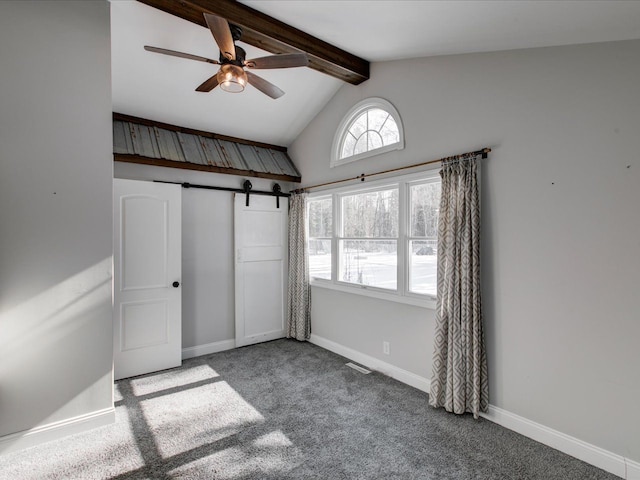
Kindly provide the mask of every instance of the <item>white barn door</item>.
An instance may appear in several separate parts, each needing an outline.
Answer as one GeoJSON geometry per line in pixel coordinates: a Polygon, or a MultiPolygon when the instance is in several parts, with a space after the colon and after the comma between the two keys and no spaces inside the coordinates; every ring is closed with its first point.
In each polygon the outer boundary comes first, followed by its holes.
{"type": "Polygon", "coordinates": [[[235,194],[235,291],[236,347],[277,339],[285,336],[287,269],[287,226],[288,204],[287,198],[280,198],[280,209],[276,205],[276,198],[269,196],[250,195],[250,207],[246,207],[246,196],[242,194],[235,194]]]}
{"type": "Polygon", "coordinates": [[[114,213],[114,373],[115,380],[174,367],[181,365],[181,186],[123,179],[114,179],[113,209],[114,213]]]}

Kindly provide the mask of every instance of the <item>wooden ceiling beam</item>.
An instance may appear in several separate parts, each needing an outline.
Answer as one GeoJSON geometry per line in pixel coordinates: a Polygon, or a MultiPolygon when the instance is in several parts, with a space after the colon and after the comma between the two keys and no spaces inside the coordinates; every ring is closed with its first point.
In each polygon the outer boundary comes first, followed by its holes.
{"type": "Polygon", "coordinates": [[[369,78],[370,63],[367,61],[245,5],[232,0],[139,0],[138,1],[207,28],[203,13],[211,13],[227,19],[231,23],[241,26],[244,30],[240,41],[275,54],[306,52],[310,61],[309,67],[354,85],[358,85],[369,78]]]}

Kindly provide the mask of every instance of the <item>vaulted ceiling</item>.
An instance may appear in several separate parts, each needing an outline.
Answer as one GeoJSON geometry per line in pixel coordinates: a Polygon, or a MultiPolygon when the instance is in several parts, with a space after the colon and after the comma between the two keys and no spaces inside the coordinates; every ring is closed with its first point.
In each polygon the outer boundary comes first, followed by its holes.
{"type": "MultiPolygon", "coordinates": [[[[640,1],[424,1],[380,0],[369,2],[358,0],[246,0],[241,3],[370,62],[431,56],[632,39],[640,38],[640,1]]],[[[216,89],[208,93],[195,92],[195,88],[217,71],[219,66],[148,52],[143,49],[145,44],[217,59],[219,53],[209,29],[139,2],[119,0],[111,2],[112,20],[112,78],[114,111],[176,125],[283,146],[288,146],[345,82],[308,67],[278,70],[261,70],[258,74],[287,92],[283,97],[273,100],[250,86],[242,93],[232,94],[216,89]]],[[[237,43],[247,50],[247,59],[271,54],[241,41],[237,43]]],[[[197,0],[198,4],[216,3],[208,0],[197,0]]]]}

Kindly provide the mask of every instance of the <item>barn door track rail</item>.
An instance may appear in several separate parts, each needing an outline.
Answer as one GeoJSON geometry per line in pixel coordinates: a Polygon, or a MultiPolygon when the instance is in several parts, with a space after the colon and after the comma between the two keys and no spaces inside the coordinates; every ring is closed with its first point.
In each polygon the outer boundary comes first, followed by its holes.
{"type": "Polygon", "coordinates": [[[186,182],[177,182],[154,180],[154,182],[158,183],[175,184],[180,185],[184,188],[194,188],[211,190],[226,191],[237,193],[244,193],[246,196],[246,203],[247,208],[250,204],[250,195],[259,195],[272,196],[276,197],[276,204],[277,208],[280,208],[279,197],[290,197],[290,194],[281,192],[281,186],[277,183],[274,184],[271,191],[252,190],[252,183],[248,180],[243,181],[242,188],[221,187],[206,185],[193,184],[186,182]]]}

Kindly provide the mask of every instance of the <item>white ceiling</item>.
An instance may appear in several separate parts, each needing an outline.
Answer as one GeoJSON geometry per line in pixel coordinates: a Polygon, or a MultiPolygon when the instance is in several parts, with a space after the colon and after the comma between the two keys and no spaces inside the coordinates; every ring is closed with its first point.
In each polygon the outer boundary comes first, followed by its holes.
{"type": "MultiPolygon", "coordinates": [[[[395,59],[632,39],[640,38],[640,1],[560,1],[523,0],[501,1],[301,0],[246,0],[241,2],[325,41],[372,62],[395,59]]],[[[117,112],[227,135],[280,145],[288,146],[344,83],[309,68],[258,71],[260,75],[285,91],[284,97],[274,100],[250,87],[240,94],[229,94],[217,88],[209,93],[194,92],[197,86],[217,71],[217,66],[143,51],[143,45],[150,45],[218,59],[218,50],[210,32],[206,29],[132,0],[111,0],[113,110],[117,112]]],[[[239,42],[247,52],[247,59],[270,54],[239,42]]]]}

